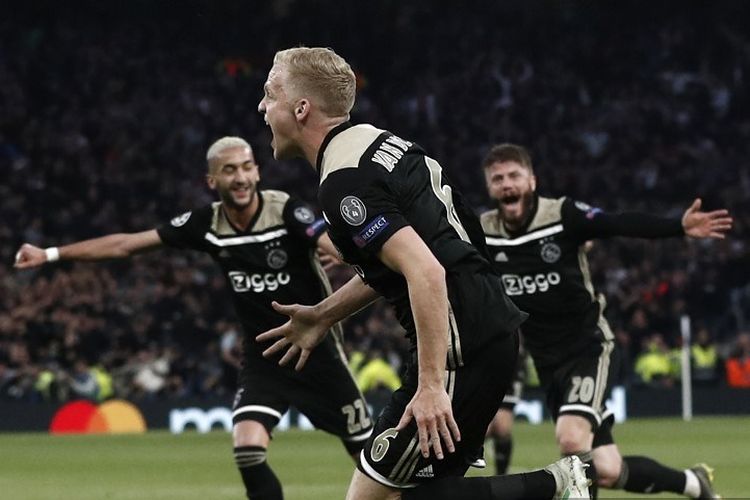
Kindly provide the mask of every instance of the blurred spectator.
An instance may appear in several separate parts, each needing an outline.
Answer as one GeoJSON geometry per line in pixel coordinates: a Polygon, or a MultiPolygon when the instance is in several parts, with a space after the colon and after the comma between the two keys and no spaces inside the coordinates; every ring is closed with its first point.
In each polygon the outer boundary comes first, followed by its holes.
{"type": "Polygon", "coordinates": [[[713,384],[718,382],[720,361],[718,354],[717,347],[707,328],[703,327],[699,329],[691,346],[691,365],[692,379],[694,383],[705,384],[713,384]]]}
{"type": "Polygon", "coordinates": [[[378,342],[373,342],[365,353],[358,351],[359,356],[355,356],[354,363],[360,367],[355,373],[356,382],[371,408],[373,416],[379,415],[390,399],[391,393],[401,386],[401,379],[388,361],[384,359],[384,354],[378,342]]]}
{"type": "Polygon", "coordinates": [[[94,401],[98,401],[99,391],[99,386],[96,378],[85,359],[79,358],[74,363],[72,374],[68,378],[69,386],[74,398],[88,399],[94,401]]]}
{"type": "Polygon", "coordinates": [[[674,386],[675,382],[675,375],[672,355],[661,334],[654,332],[645,342],[645,351],[637,357],[635,367],[635,372],[638,376],[641,383],[649,387],[656,388],[666,388],[674,386]]]}
{"type": "Polygon", "coordinates": [[[166,357],[160,356],[155,346],[151,346],[150,348],[141,350],[137,356],[137,360],[133,367],[135,372],[133,378],[133,384],[136,396],[149,397],[156,395],[166,387],[170,368],[169,361],[166,357]]]}
{"type": "Polygon", "coordinates": [[[371,349],[356,377],[358,386],[365,395],[372,391],[386,390],[389,392],[393,392],[401,386],[401,379],[390,364],[383,358],[383,353],[378,349],[371,349]]]}
{"type": "Polygon", "coordinates": [[[229,391],[232,391],[237,383],[238,375],[242,365],[242,338],[238,326],[223,320],[221,320],[216,323],[217,332],[221,335],[220,340],[220,344],[222,367],[221,383],[223,387],[229,391]]]}
{"type": "Polygon", "coordinates": [[[728,385],[737,388],[750,388],[750,333],[745,332],[738,335],[734,348],[725,364],[728,385]]]}

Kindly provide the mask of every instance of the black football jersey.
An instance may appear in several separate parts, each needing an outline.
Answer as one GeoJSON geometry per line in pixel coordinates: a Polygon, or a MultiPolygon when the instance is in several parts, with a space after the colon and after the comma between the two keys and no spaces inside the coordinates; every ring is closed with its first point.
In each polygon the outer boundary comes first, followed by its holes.
{"type": "Polygon", "coordinates": [[[581,202],[563,198],[556,199],[537,197],[527,226],[512,235],[502,223],[497,209],[482,214],[480,218],[491,258],[502,279],[508,296],[530,316],[522,328],[525,345],[539,366],[556,364],[589,343],[614,338],[603,313],[606,304],[603,295],[595,293],[584,247],[586,241],[595,238],[620,235],[625,236],[656,237],[676,236],[683,233],[679,220],[634,213],[610,214],[581,202]]]}
{"type": "Polygon", "coordinates": [[[245,354],[259,354],[268,345],[260,345],[254,340],[256,335],[285,323],[288,318],[276,312],[270,304],[274,300],[283,304],[315,304],[330,293],[330,284],[321,266],[315,250],[318,238],[327,228],[324,220],[316,216],[309,206],[281,191],[263,190],[258,193],[260,200],[258,211],[245,232],[234,227],[226,217],[220,201],[176,217],[157,230],[164,244],[172,247],[192,249],[208,253],[221,268],[231,290],[237,313],[247,336],[244,340],[245,354]]]}
{"type": "MultiPolygon", "coordinates": [[[[478,219],[446,179],[438,162],[427,156],[419,146],[370,125],[352,125],[346,122],[330,132],[320,149],[317,165],[320,176],[319,201],[329,226],[329,234],[347,263],[351,263],[365,282],[395,306],[399,320],[414,344],[415,330],[405,278],[384,265],[376,256],[384,243],[401,228],[410,225],[422,239],[445,269],[451,310],[451,350],[461,346],[467,351],[485,332],[463,332],[461,315],[471,315],[470,309],[460,304],[470,300],[473,291],[458,283],[454,276],[464,273],[487,273],[496,277],[488,260],[482,231],[478,219]]],[[[524,315],[500,292],[495,312],[502,317],[506,332],[515,331],[524,315]]],[[[455,351],[453,361],[460,365],[461,353],[455,351]]]]}

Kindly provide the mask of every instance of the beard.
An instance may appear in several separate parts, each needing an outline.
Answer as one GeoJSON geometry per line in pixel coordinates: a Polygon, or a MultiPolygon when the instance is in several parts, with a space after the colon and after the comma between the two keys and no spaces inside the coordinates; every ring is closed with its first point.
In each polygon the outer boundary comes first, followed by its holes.
{"type": "Polygon", "coordinates": [[[524,224],[532,211],[535,200],[535,195],[534,191],[528,190],[522,193],[501,197],[498,201],[498,208],[500,212],[502,220],[510,225],[517,227],[524,224]]]}
{"type": "Polygon", "coordinates": [[[237,201],[231,189],[228,189],[222,192],[220,196],[222,203],[230,208],[237,210],[241,210],[246,208],[252,204],[257,194],[257,184],[248,186],[248,196],[243,198],[241,201],[237,201]]]}

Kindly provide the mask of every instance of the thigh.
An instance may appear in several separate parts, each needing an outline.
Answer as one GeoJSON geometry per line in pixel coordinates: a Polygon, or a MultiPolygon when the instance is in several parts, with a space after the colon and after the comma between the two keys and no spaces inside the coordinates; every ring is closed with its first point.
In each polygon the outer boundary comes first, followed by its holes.
{"type": "Polygon", "coordinates": [[[233,427],[233,446],[237,447],[244,446],[260,446],[267,449],[270,441],[270,433],[262,423],[254,420],[243,420],[236,423],[233,427]]]}
{"type": "Polygon", "coordinates": [[[412,422],[399,432],[395,429],[417,387],[417,371],[415,363],[411,364],[406,376],[404,386],[395,392],[377,422],[372,436],[366,444],[360,458],[359,469],[366,475],[382,485],[394,488],[408,488],[440,477],[464,475],[471,463],[480,455],[487,427],[498,409],[502,398],[513,376],[517,354],[517,335],[497,339],[486,346],[485,356],[477,357],[463,367],[446,372],[446,389],[452,401],[453,414],[461,433],[461,441],[456,443],[456,451],[439,460],[432,455],[425,459],[420,453],[416,423],[412,422]]]}
{"type": "Polygon", "coordinates": [[[355,470],[347,492],[346,500],[399,500],[401,497],[399,490],[383,485],[375,481],[358,470],[355,470]]]}

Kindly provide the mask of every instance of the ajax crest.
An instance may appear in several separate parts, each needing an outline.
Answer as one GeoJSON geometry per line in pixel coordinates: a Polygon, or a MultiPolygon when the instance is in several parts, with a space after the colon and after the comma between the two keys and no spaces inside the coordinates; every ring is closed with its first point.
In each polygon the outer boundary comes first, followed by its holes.
{"type": "Polygon", "coordinates": [[[557,244],[553,243],[547,243],[542,246],[541,251],[541,257],[544,262],[549,263],[553,263],[557,262],[560,258],[561,254],[561,249],[557,244]]]}

